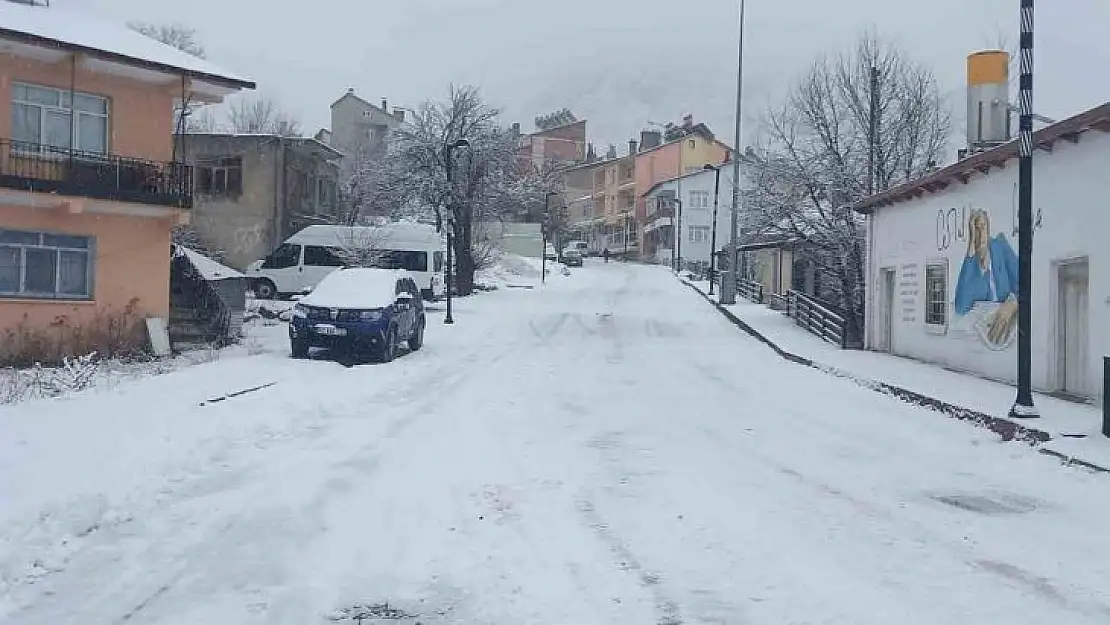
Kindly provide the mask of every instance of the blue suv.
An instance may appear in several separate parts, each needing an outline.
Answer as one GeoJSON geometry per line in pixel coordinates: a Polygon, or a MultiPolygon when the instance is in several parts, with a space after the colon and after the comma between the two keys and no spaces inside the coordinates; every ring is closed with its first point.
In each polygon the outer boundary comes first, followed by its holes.
{"type": "Polygon", "coordinates": [[[371,355],[383,362],[393,361],[400,343],[407,342],[410,351],[417,351],[423,346],[426,317],[419,289],[408,272],[368,268],[345,268],[336,270],[324,278],[314,290],[295,305],[289,328],[291,353],[294,358],[306,358],[311,348],[318,347],[356,356],[371,355]]]}

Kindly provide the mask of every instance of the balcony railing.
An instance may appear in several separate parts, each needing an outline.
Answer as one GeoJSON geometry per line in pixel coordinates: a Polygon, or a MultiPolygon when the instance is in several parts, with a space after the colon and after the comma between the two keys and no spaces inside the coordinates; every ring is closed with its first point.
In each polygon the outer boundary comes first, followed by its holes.
{"type": "Polygon", "coordinates": [[[0,187],[25,191],[174,207],[192,208],[193,174],[191,167],[183,164],[151,161],[85,152],[0,138],[0,187]]]}

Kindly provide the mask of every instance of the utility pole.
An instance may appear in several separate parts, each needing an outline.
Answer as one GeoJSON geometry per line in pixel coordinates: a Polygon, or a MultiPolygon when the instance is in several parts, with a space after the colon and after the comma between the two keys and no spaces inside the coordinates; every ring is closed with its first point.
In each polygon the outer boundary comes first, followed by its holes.
{"type": "Polygon", "coordinates": [[[1035,418],[1039,416],[1033,400],[1031,384],[1031,298],[1033,238],[1032,186],[1033,182],[1033,76],[1034,0],[1020,0],[1019,156],[1018,189],[1018,217],[1019,277],[1018,304],[1017,395],[1009,416],[1020,418],[1035,418]]]}
{"type": "Polygon", "coordinates": [[[454,243],[455,214],[454,210],[453,161],[453,151],[459,148],[470,147],[469,141],[465,139],[459,139],[453,143],[446,146],[444,153],[448,191],[446,253],[445,282],[446,300],[446,315],[443,323],[449,325],[454,324],[452,305],[453,273],[452,250],[454,243]]]}
{"type": "Polygon", "coordinates": [[[724,304],[736,304],[736,297],[738,270],[737,253],[739,233],[740,189],[741,182],[740,171],[742,105],[743,83],[743,45],[745,0],[740,0],[739,5],[738,64],[737,75],[737,87],[735,107],[735,128],[734,141],[732,207],[730,224],[729,263],[721,289],[720,301],[724,304]]]}

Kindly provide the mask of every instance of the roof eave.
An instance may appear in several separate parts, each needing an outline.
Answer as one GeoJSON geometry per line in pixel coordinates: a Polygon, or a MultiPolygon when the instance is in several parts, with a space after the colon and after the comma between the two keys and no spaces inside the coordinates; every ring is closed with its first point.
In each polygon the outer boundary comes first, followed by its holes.
{"type": "Polygon", "coordinates": [[[174,75],[184,75],[191,78],[234,89],[256,89],[256,84],[251,81],[197,71],[157,62],[81,45],[66,41],[0,27],[0,38],[8,38],[21,42],[35,45],[55,47],[96,57],[106,60],[130,65],[174,75]]]}

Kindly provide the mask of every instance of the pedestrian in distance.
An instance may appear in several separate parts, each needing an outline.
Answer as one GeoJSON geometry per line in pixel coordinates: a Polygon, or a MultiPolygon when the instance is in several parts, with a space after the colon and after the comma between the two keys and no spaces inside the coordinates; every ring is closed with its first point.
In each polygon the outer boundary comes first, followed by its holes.
{"type": "Polygon", "coordinates": [[[609,262],[610,252],[608,248],[604,248],[603,253],[604,262],[607,263],[609,262]]]}

